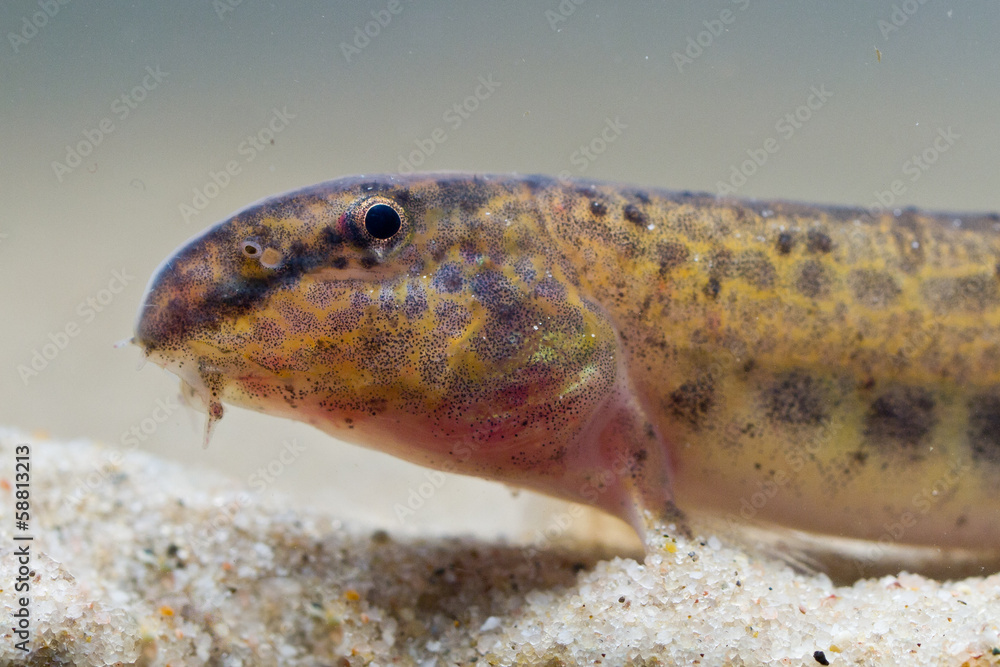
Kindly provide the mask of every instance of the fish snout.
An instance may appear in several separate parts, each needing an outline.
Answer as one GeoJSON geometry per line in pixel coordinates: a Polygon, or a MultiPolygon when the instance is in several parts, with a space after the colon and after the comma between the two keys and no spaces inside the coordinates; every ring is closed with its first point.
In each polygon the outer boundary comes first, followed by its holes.
{"type": "Polygon", "coordinates": [[[196,309],[191,307],[192,296],[190,286],[169,266],[164,266],[151,278],[140,306],[135,325],[134,342],[148,353],[181,347],[195,323],[196,309]]]}
{"type": "Polygon", "coordinates": [[[183,349],[194,333],[216,317],[207,302],[211,294],[218,291],[219,271],[211,253],[207,251],[206,234],[190,241],[160,265],[151,278],[147,286],[136,318],[134,342],[148,353],[183,349]]]}

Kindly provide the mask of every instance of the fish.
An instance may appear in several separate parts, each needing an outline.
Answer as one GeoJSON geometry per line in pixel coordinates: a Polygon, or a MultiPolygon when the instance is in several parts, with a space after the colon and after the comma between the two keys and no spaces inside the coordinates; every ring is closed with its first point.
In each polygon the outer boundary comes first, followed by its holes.
{"type": "Polygon", "coordinates": [[[494,480],[599,508],[631,524],[641,536],[691,511],[749,523],[880,543],[1000,551],[1000,216],[733,199],[706,194],[531,175],[422,173],[348,176],[265,199],[210,227],[169,256],[151,278],[139,310],[133,340],[154,363],[177,375],[207,409],[209,429],[227,404],[305,422],[331,435],[428,467],[494,480]]]}

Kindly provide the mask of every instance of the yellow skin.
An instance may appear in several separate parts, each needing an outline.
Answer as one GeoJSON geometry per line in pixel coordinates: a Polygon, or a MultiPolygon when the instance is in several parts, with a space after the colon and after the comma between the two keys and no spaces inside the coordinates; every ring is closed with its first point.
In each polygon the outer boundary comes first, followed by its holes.
{"type": "Polygon", "coordinates": [[[343,178],[265,200],[212,227],[177,251],[150,281],[134,338],[152,360],[179,375],[207,403],[211,422],[221,417],[223,402],[306,421],[329,433],[421,464],[489,478],[597,506],[642,529],[680,509],[706,510],[735,519],[893,543],[999,550],[1000,544],[1000,218],[852,209],[753,201],[537,177],[426,174],[343,178]]]}

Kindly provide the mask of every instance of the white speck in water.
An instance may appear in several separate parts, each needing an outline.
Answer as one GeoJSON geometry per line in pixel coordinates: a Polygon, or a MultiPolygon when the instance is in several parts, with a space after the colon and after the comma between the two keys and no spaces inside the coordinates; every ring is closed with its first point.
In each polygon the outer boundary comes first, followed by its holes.
{"type": "Polygon", "coordinates": [[[773,210],[767,209],[761,211],[761,216],[766,218],[771,216],[774,214],[773,210]]]}
{"type": "Polygon", "coordinates": [[[953,219],[952,223],[953,227],[958,228],[962,227],[962,222],[961,220],[956,218],[957,219],[953,219]]]}
{"type": "Polygon", "coordinates": [[[897,217],[901,216],[902,212],[902,210],[898,208],[897,208],[893,210],[893,214],[896,218],[897,217]]]}
{"type": "Polygon", "coordinates": [[[911,243],[911,247],[915,249],[919,248],[919,244],[920,245],[918,241],[914,241],[911,243]]]}
{"type": "Polygon", "coordinates": [[[651,231],[655,229],[655,225],[653,224],[649,224],[647,227],[647,229],[651,231]]]}

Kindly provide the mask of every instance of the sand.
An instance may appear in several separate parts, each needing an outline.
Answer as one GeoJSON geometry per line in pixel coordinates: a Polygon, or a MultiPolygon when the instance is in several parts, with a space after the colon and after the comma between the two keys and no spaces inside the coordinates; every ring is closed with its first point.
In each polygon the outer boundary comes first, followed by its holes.
{"type": "Polygon", "coordinates": [[[114,466],[107,462],[108,451],[88,441],[55,442],[0,429],[0,553],[0,613],[4,616],[0,661],[29,664],[248,665],[553,665],[788,664],[793,665],[1000,664],[1000,575],[945,583],[906,573],[837,587],[824,575],[799,574],[778,560],[750,554],[715,537],[671,535],[642,562],[583,550],[544,550],[464,538],[404,539],[351,526],[350,517],[335,517],[284,501],[257,498],[228,479],[133,451],[114,466]],[[15,535],[31,534],[29,653],[18,650],[12,628],[19,595],[15,535]],[[31,523],[27,533],[14,529],[12,468],[15,444],[31,443],[31,523]]]}

